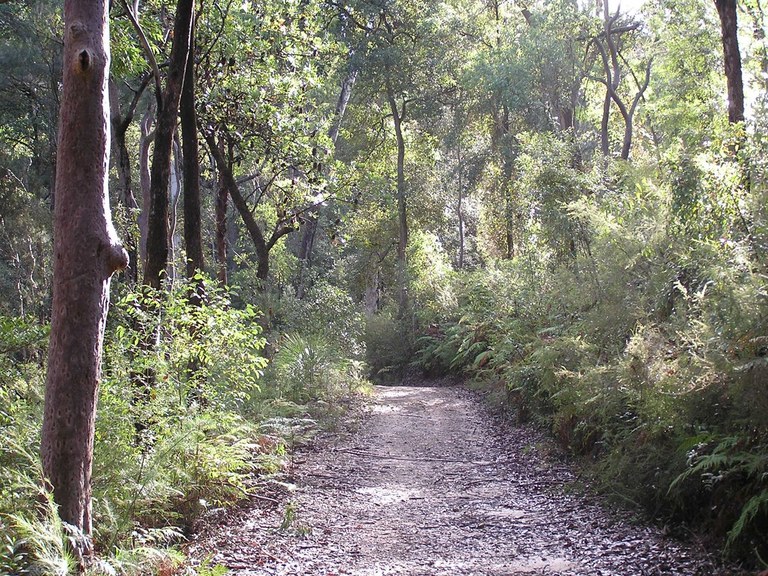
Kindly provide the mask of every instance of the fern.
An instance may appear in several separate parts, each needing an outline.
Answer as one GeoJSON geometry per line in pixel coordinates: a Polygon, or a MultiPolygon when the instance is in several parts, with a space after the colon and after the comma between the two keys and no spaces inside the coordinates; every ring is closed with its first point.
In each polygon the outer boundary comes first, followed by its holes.
{"type": "Polygon", "coordinates": [[[728,533],[726,544],[726,548],[730,547],[738,540],[745,530],[761,512],[768,512],[768,488],[764,490],[750,499],[742,509],[741,514],[728,533]]]}
{"type": "Polygon", "coordinates": [[[768,477],[768,453],[763,446],[752,446],[740,436],[729,436],[722,439],[708,454],[697,454],[696,449],[704,445],[700,443],[689,452],[690,467],[674,479],[669,488],[669,493],[683,482],[692,477],[698,476],[705,485],[711,485],[724,481],[726,477],[740,475],[742,483],[747,481],[747,489],[756,492],[741,509],[739,516],[727,534],[726,549],[730,547],[743,536],[745,532],[761,514],[768,511],[768,489],[762,487],[768,477]]]}

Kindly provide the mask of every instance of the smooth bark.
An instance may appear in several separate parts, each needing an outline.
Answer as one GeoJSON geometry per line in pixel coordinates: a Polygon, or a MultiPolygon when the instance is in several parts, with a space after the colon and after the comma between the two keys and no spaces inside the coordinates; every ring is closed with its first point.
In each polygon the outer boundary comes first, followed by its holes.
{"type": "Polygon", "coordinates": [[[396,187],[398,223],[398,235],[397,256],[399,281],[399,310],[400,316],[404,317],[407,308],[406,261],[409,231],[408,229],[406,188],[405,177],[405,144],[402,127],[406,112],[406,101],[402,102],[402,107],[398,106],[392,86],[387,82],[387,98],[393,119],[397,148],[397,164],[396,187]]]}
{"type": "Polygon", "coordinates": [[[140,124],[139,157],[139,170],[142,205],[142,209],[139,214],[138,220],[140,240],[139,247],[140,263],[146,262],[147,250],[147,241],[149,222],[149,207],[151,203],[151,181],[150,158],[150,146],[154,139],[154,134],[153,127],[155,118],[153,106],[150,104],[144,114],[140,124]]]}

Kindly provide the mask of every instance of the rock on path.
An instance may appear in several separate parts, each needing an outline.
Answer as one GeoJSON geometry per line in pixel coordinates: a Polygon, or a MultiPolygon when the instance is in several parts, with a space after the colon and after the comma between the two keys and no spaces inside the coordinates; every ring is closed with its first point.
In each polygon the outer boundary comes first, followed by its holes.
{"type": "Polygon", "coordinates": [[[584,576],[698,576],[722,574],[704,553],[664,536],[655,528],[628,524],[582,495],[567,492],[565,484],[574,479],[571,470],[547,457],[540,436],[525,427],[512,428],[501,437],[477,395],[462,388],[379,387],[369,416],[358,433],[318,450],[303,454],[296,471],[298,489],[279,507],[253,507],[192,545],[193,556],[210,550],[212,564],[225,564],[234,575],[327,576],[452,575],[493,576],[524,574],[584,576]]]}

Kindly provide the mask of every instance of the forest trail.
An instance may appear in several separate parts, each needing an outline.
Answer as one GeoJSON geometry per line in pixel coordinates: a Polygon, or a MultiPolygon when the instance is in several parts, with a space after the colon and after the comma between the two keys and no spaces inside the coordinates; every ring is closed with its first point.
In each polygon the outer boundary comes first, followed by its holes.
{"type": "Polygon", "coordinates": [[[524,574],[583,576],[702,575],[719,574],[712,563],[701,551],[663,536],[658,529],[626,521],[600,507],[594,500],[566,489],[574,477],[569,468],[547,453],[547,444],[537,432],[525,427],[510,427],[501,435],[478,395],[460,387],[379,387],[362,429],[323,448],[299,453],[293,474],[298,489],[287,497],[293,503],[276,506],[255,506],[220,522],[218,528],[206,530],[190,547],[190,554],[201,558],[209,551],[211,564],[225,564],[234,575],[361,576],[481,575],[486,576],[524,574]]]}

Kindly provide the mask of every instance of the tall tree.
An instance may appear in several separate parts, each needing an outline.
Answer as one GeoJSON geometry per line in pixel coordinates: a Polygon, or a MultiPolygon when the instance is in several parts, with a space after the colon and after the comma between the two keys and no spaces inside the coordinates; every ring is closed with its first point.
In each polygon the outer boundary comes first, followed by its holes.
{"type": "Polygon", "coordinates": [[[166,82],[158,110],[151,173],[151,181],[150,204],[148,208],[147,256],[144,269],[144,283],[156,289],[161,287],[161,275],[167,266],[169,249],[169,226],[168,189],[170,178],[173,145],[182,90],[192,35],[192,26],[194,14],[194,0],[178,0],[174,23],[173,42],[166,82]]]}
{"type": "Polygon", "coordinates": [[[138,87],[133,93],[131,100],[125,111],[121,110],[117,81],[111,77],[109,85],[110,107],[110,117],[113,143],[115,151],[118,180],[117,201],[124,207],[126,224],[121,231],[129,254],[130,263],[126,273],[127,280],[131,284],[136,284],[138,280],[138,257],[137,242],[132,229],[139,205],[134,192],[130,155],[127,140],[127,132],[134,119],[136,108],[152,77],[146,74],[138,87]]]}
{"type": "Polygon", "coordinates": [[[186,251],[186,272],[188,278],[193,278],[197,271],[204,270],[205,264],[202,243],[201,216],[200,172],[197,129],[197,117],[195,107],[195,69],[194,56],[195,50],[194,25],[193,21],[189,52],[180,102],[180,116],[182,132],[183,166],[183,181],[184,189],[183,200],[184,222],[184,236],[186,251]]]}
{"type": "Polygon", "coordinates": [[[728,102],[728,115],[730,124],[744,121],[744,96],[741,59],[738,40],[737,0],[715,0],[715,4],[720,19],[724,60],[724,67],[727,84],[728,102]]]}
{"type": "Polygon", "coordinates": [[[65,23],[63,89],[60,116],[56,182],[53,307],[41,448],[44,473],[51,485],[61,518],[84,534],[77,550],[84,555],[91,554],[90,535],[92,531],[91,478],[96,408],[103,340],[109,297],[109,287],[112,274],[127,267],[129,257],[120,244],[111,221],[107,190],[110,138],[108,101],[109,39],[107,0],[66,0],[64,8],[65,23]]]}
{"type": "Polygon", "coordinates": [[[624,125],[624,132],[620,156],[624,161],[629,158],[632,143],[634,116],[638,106],[650,82],[652,59],[647,59],[642,82],[630,68],[629,72],[635,80],[637,89],[629,105],[625,102],[625,98],[618,92],[623,76],[621,62],[627,62],[620,52],[620,44],[622,35],[635,31],[640,27],[638,23],[632,21],[619,25],[620,9],[610,15],[607,1],[604,6],[603,31],[592,39],[599,52],[605,78],[600,80],[606,87],[601,125],[601,149],[604,156],[610,154],[609,137],[609,122],[611,102],[615,103],[619,109],[624,125]]]}
{"type": "MultiPolygon", "coordinates": [[[[287,235],[296,232],[318,205],[327,199],[324,178],[331,142],[324,124],[331,120],[313,100],[313,89],[318,88],[323,78],[333,73],[336,60],[335,47],[320,24],[323,20],[319,3],[279,0],[266,5],[257,19],[253,17],[254,6],[233,4],[227,14],[203,14],[199,24],[199,91],[202,103],[199,109],[199,128],[215,163],[220,183],[218,198],[218,222],[225,223],[225,205],[230,199],[240,215],[253,245],[258,280],[267,280],[270,250],[287,235]]],[[[219,226],[219,261],[223,265],[223,227],[219,226]]]]}

